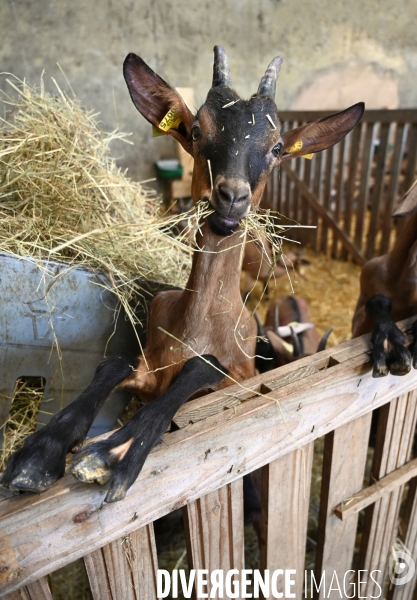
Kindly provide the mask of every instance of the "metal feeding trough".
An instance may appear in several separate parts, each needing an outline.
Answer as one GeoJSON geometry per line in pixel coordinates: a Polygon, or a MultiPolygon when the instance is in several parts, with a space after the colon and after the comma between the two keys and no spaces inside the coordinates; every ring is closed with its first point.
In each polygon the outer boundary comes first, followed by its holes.
{"type": "MultiPolygon", "coordinates": [[[[104,275],[93,273],[83,268],[76,268],[54,262],[21,259],[0,252],[0,426],[4,423],[9,413],[14,386],[17,379],[23,377],[42,377],[45,381],[44,395],[40,408],[37,429],[47,423],[56,412],[71,402],[90,382],[97,366],[103,358],[121,351],[139,354],[139,346],[133,327],[122,312],[116,317],[117,297],[102,286],[108,283],[104,275]]],[[[132,396],[123,392],[117,392],[107,401],[95,420],[89,432],[91,437],[109,430],[115,423],[132,396]]],[[[148,301],[159,291],[170,286],[144,280],[145,301],[140,318],[144,326],[138,332],[141,342],[145,343],[148,301]]]]}

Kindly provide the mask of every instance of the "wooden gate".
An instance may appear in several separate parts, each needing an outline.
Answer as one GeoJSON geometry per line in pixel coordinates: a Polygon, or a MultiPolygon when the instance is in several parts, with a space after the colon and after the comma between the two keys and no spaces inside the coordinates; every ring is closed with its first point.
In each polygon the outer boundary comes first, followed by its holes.
{"type": "MultiPolygon", "coordinates": [[[[51,600],[47,574],[83,556],[94,600],[156,600],[157,558],[152,521],[180,507],[184,510],[190,567],[198,569],[244,569],[243,475],[262,467],[261,570],[294,569],[292,591],[298,599],[304,597],[304,569],[313,444],[316,437],[325,436],[315,573],[317,583],[324,571],[327,576],[326,588],[316,593],[315,598],[341,598],[338,591],[329,591],[329,580],[350,583],[359,577],[363,583],[357,597],[383,597],[396,600],[416,600],[416,576],[404,586],[395,586],[378,596],[388,580],[388,567],[394,539],[399,535],[413,558],[417,559],[417,521],[416,464],[412,451],[417,415],[417,370],[403,377],[371,378],[369,336],[364,336],[262,375],[183,405],[174,419],[178,429],[165,435],[161,444],[152,451],[142,472],[123,501],[103,506],[105,489],[97,485],[84,485],[68,474],[42,495],[23,494],[0,502],[1,549],[0,554],[0,595],[9,600],[51,600]],[[374,447],[371,474],[365,475],[372,411],[381,406],[374,447]],[[366,511],[359,556],[354,554],[359,511],[366,511]],[[411,479],[405,505],[403,501],[406,485],[411,479]]],[[[399,324],[409,334],[413,318],[399,324]]],[[[283,592],[283,577],[279,577],[277,587],[283,592]]]]}
{"type": "MultiPolygon", "coordinates": [[[[331,253],[332,257],[345,258],[349,255],[360,264],[373,257],[386,253],[402,226],[402,220],[394,221],[391,217],[397,205],[416,177],[417,139],[417,110],[374,110],[366,111],[359,125],[341,142],[333,148],[314,155],[312,160],[300,158],[285,161],[279,170],[275,170],[266,187],[262,206],[276,210],[286,217],[284,221],[316,226],[315,230],[291,230],[289,237],[311,245],[317,250],[331,253]]],[[[285,131],[329,114],[313,111],[292,111],[280,113],[285,131]]]]}

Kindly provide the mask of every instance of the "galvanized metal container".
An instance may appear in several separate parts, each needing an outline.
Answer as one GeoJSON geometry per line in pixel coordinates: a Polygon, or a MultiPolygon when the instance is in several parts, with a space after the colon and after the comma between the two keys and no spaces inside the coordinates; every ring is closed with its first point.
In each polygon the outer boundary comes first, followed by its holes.
{"type": "MultiPolygon", "coordinates": [[[[95,274],[87,270],[53,262],[17,258],[11,255],[0,253],[0,427],[9,414],[12,395],[16,380],[23,376],[40,376],[46,380],[44,395],[39,415],[38,428],[47,423],[53,414],[74,399],[90,382],[97,366],[105,354],[111,355],[121,351],[139,353],[139,347],[133,327],[122,312],[116,318],[117,297],[103,287],[107,282],[103,274],[95,274]]],[[[117,392],[107,401],[97,417],[89,433],[90,437],[110,429],[125,408],[130,396],[122,392],[117,392]]]]}

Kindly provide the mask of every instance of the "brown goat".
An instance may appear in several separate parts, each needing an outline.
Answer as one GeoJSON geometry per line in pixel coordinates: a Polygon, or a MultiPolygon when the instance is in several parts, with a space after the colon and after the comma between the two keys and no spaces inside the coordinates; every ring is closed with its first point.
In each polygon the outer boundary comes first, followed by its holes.
{"type": "Polygon", "coordinates": [[[105,440],[93,443],[80,450],[74,457],[72,472],[83,481],[111,482],[106,497],[107,503],[123,498],[139,473],[150,450],[159,441],[180,405],[196,393],[230,384],[224,377],[226,369],[234,380],[242,380],[253,375],[257,325],[243,305],[239,291],[240,269],[240,222],[260,200],[269,174],[282,160],[326,149],[344,137],[361,118],[364,106],[360,103],[340,113],[282,133],[274,98],[276,82],[282,61],[280,57],[273,59],[261,81],[257,92],[247,101],[242,100],[232,88],[226,56],[222,48],[216,45],[212,85],[205,102],[196,115],[192,114],[179,94],[149,68],[142,59],[130,53],[124,62],[124,74],[134,105],[149,122],[175,138],[194,159],[192,198],[209,202],[214,211],[200,226],[189,279],[185,290],[160,292],[152,302],[147,342],[142,355],[137,359],[121,356],[108,359],[98,369],[90,386],[71,404],[55,416],[43,429],[27,439],[23,448],[12,456],[2,477],[2,483],[16,489],[42,491],[64,474],[66,453],[84,440],[93,419],[106,398],[117,387],[128,388],[147,400],[154,400],[142,408],[128,423],[105,440]],[[196,353],[205,355],[204,359],[194,357],[196,353]]]}
{"type": "Polygon", "coordinates": [[[417,319],[413,325],[414,340],[409,351],[404,345],[405,337],[395,324],[396,321],[417,315],[417,181],[404,197],[394,216],[407,218],[405,226],[399,235],[393,248],[389,253],[371,260],[363,266],[360,279],[360,293],[352,323],[353,338],[372,331],[373,353],[374,362],[373,377],[379,377],[389,374],[403,375],[409,372],[412,364],[417,369],[417,319]]]}
{"type": "Polygon", "coordinates": [[[284,297],[276,298],[271,302],[263,326],[258,322],[258,332],[259,340],[257,348],[257,355],[256,366],[259,371],[264,372],[288,364],[305,356],[311,355],[324,349],[332,329],[328,329],[320,340],[317,330],[311,320],[310,310],[306,301],[302,298],[294,296],[286,296],[284,297]]]}

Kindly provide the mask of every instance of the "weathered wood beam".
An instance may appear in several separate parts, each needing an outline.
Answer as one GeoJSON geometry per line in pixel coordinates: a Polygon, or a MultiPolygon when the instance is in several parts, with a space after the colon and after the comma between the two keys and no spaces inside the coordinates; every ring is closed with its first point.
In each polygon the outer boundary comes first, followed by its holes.
{"type": "Polygon", "coordinates": [[[340,239],[345,249],[359,265],[364,265],[366,262],[366,258],[358,249],[349,237],[333,217],[316,199],[314,195],[307,186],[289,166],[284,161],[281,165],[281,167],[294,182],[302,194],[305,199],[309,204],[318,214],[334,232],[336,236],[340,239]]]}
{"type": "Polygon", "coordinates": [[[336,506],[333,511],[335,515],[344,521],[354,514],[358,513],[375,502],[385,494],[395,490],[400,486],[405,484],[412,478],[417,476],[417,458],[410,461],[401,467],[390,473],[374,484],[353,495],[336,506]]]}
{"type": "MultiPolygon", "coordinates": [[[[401,378],[391,376],[373,380],[368,354],[369,338],[365,336],[296,363],[298,368],[306,364],[320,365],[323,370],[279,388],[279,370],[245,382],[246,391],[255,385],[262,385],[268,396],[254,396],[236,407],[229,408],[202,421],[165,435],[163,442],[151,452],[140,475],[123,501],[102,506],[107,489],[96,484],[85,485],[68,473],[49,490],[40,495],[26,494],[0,502],[0,595],[10,593],[178,508],[203,496],[282,456],[299,448],[334,429],[388,402],[392,398],[417,387],[417,369],[401,378]]],[[[236,385],[221,391],[226,395],[242,392],[242,386],[236,385]]],[[[409,319],[402,325],[409,328],[414,319],[409,319]]]]}

